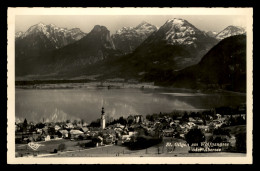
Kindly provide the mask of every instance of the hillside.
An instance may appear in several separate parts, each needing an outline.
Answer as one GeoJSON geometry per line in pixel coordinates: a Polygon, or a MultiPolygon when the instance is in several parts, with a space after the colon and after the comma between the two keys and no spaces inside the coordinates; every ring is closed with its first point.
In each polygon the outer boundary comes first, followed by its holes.
{"type": "Polygon", "coordinates": [[[184,69],[178,72],[172,72],[170,77],[167,81],[163,82],[168,85],[172,85],[176,87],[181,87],[201,89],[222,89],[229,90],[233,91],[246,92],[246,35],[238,35],[229,37],[223,40],[211,49],[202,59],[198,64],[184,69]]]}

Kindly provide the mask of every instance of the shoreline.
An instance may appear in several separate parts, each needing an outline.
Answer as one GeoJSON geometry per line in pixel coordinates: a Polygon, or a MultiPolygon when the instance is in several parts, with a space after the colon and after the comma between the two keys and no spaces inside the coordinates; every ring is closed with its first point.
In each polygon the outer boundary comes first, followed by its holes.
{"type": "Polygon", "coordinates": [[[213,90],[209,89],[207,90],[193,89],[174,87],[153,85],[155,84],[152,82],[131,83],[119,82],[103,82],[103,83],[95,81],[91,81],[91,82],[82,83],[78,82],[72,83],[45,83],[22,85],[15,85],[15,89],[20,89],[39,90],[43,89],[46,90],[58,89],[56,90],[63,89],[126,89],[130,88],[137,89],[141,89],[146,90],[144,89],[153,90],[169,90],[167,91],[179,90],[190,93],[208,94],[219,93],[229,93],[243,96],[247,94],[246,92],[238,92],[221,89],[213,90]]]}

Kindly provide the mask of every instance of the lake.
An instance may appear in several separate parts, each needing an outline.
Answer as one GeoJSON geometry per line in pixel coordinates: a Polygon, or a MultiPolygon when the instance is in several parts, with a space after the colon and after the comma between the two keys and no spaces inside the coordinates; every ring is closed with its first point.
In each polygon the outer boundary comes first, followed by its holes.
{"type": "Polygon", "coordinates": [[[101,110],[102,106],[104,106],[106,115],[110,117],[117,118],[121,116],[126,117],[130,115],[140,114],[143,115],[162,112],[170,112],[174,110],[184,110],[193,111],[223,106],[235,106],[246,102],[246,95],[244,94],[228,92],[216,93],[211,93],[207,94],[203,93],[196,93],[190,90],[178,89],[162,89],[164,88],[152,89],[124,88],[118,89],[96,88],[57,89],[24,89],[16,88],[15,99],[15,110],[16,122],[21,122],[25,118],[29,121],[39,122],[40,121],[65,121],[68,119],[72,120],[79,119],[83,119],[89,123],[99,118],[100,118],[101,110]]]}

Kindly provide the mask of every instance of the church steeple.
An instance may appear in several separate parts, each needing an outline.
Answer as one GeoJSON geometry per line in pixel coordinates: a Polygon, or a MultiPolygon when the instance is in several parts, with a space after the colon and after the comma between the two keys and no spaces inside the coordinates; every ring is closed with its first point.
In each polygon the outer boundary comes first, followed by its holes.
{"type": "Polygon", "coordinates": [[[105,129],[105,122],[106,124],[105,118],[105,114],[104,107],[102,107],[101,116],[101,121],[100,119],[101,124],[99,125],[101,125],[101,129],[105,129]]]}
{"type": "Polygon", "coordinates": [[[102,107],[102,109],[101,114],[104,115],[105,114],[104,107],[102,107]]]}

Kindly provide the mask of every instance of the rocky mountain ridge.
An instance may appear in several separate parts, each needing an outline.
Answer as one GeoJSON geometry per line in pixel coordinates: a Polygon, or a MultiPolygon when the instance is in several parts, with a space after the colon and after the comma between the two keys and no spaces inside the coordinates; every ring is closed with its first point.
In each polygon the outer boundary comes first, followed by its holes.
{"type": "Polygon", "coordinates": [[[148,23],[144,21],[135,27],[124,27],[116,31],[116,33],[111,36],[116,48],[126,54],[133,52],[144,40],[154,32],[157,31],[157,27],[148,23]]]}
{"type": "Polygon", "coordinates": [[[242,27],[236,26],[232,26],[233,25],[226,27],[226,28],[218,33],[215,37],[219,40],[221,40],[228,37],[237,35],[244,34],[246,33],[246,29],[242,27]]]}

